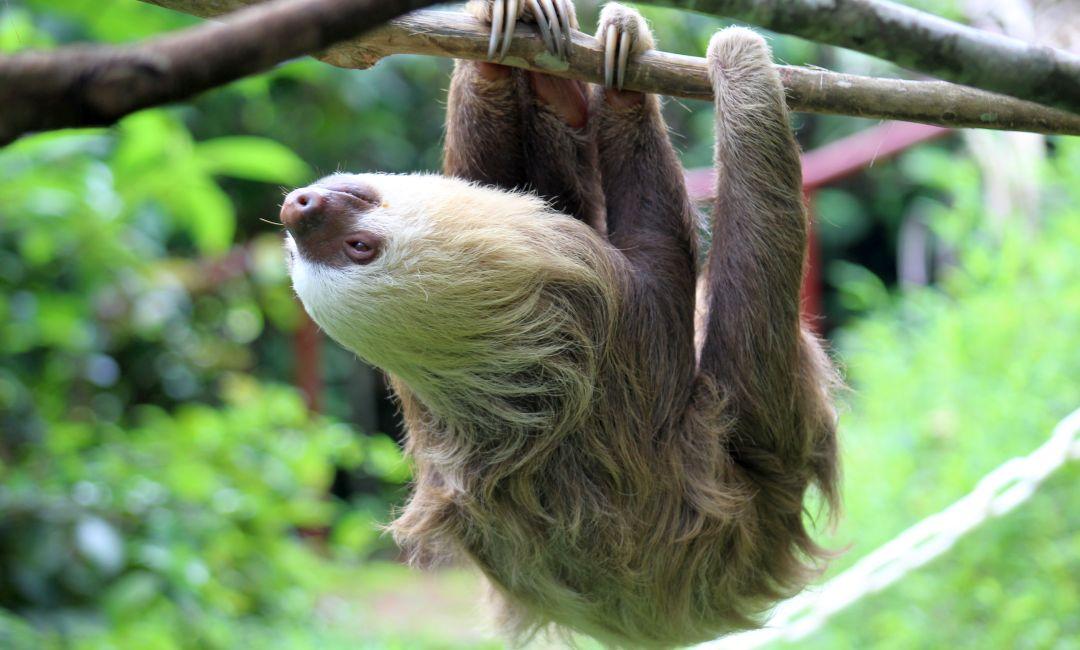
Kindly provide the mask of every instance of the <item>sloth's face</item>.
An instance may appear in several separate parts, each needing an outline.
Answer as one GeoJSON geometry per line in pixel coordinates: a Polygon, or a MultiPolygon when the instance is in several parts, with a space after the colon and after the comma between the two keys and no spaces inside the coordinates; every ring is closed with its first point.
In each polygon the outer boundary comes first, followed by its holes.
{"type": "Polygon", "coordinates": [[[394,264],[395,256],[408,241],[420,237],[427,221],[424,216],[428,209],[422,192],[408,190],[410,178],[417,187],[431,185],[438,177],[418,177],[377,174],[361,175],[335,174],[288,193],[282,205],[280,218],[287,229],[286,250],[294,281],[303,281],[309,272],[338,271],[339,280],[346,278],[377,277],[394,264]]]}
{"type": "Polygon", "coordinates": [[[287,195],[280,216],[287,229],[286,246],[293,286],[312,318],[337,341],[374,364],[392,369],[411,358],[433,363],[463,354],[526,312],[551,282],[592,282],[596,271],[596,235],[577,221],[550,210],[542,200],[527,194],[506,192],[436,175],[335,174],[287,195]]]}

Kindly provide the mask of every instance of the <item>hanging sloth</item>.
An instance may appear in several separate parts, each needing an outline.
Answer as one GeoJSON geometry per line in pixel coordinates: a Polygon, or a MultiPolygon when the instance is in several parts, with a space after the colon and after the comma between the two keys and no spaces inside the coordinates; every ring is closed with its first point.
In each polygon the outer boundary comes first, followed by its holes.
{"type": "MultiPolygon", "coordinates": [[[[838,500],[833,369],[817,340],[800,323],[800,291],[807,236],[798,150],[789,126],[783,90],[763,38],[743,28],[718,32],[708,48],[708,67],[715,94],[717,184],[708,257],[700,273],[695,214],[655,96],[620,89],[627,64],[654,44],[645,21],[633,10],[610,3],[602,12],[597,38],[606,46],[606,88],[485,62],[457,61],[449,94],[444,175],[335,174],[289,194],[283,206],[292,281],[309,314],[336,341],[389,374],[407,426],[406,451],[415,467],[413,493],[390,530],[416,562],[462,559],[478,566],[491,584],[504,629],[518,642],[547,627],[584,633],[615,646],[658,647],[692,643],[755,624],[765,608],[803,587],[823,555],[804,526],[804,495],[814,485],[831,506],[838,500]]],[[[535,22],[552,52],[563,57],[575,18],[570,1],[473,0],[467,9],[492,25],[492,56],[506,49],[517,18],[535,22]]]]}

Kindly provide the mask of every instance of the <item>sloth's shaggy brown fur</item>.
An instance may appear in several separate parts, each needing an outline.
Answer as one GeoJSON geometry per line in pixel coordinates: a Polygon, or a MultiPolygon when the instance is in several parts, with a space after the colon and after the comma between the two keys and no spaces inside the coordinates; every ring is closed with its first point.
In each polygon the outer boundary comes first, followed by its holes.
{"type": "MultiPolygon", "coordinates": [[[[483,571],[495,590],[505,628],[519,640],[553,624],[620,646],[657,647],[696,642],[754,623],[765,607],[802,587],[822,555],[804,525],[804,493],[815,484],[831,506],[836,500],[835,416],[829,397],[835,374],[819,343],[800,325],[799,298],[807,232],[797,148],[788,126],[783,91],[763,40],[747,30],[733,28],[716,35],[707,54],[716,95],[718,191],[708,265],[701,274],[707,305],[697,346],[694,329],[698,247],[691,205],[654,96],[597,90],[586,129],[567,127],[533,94],[528,74],[460,61],[452,82],[447,144],[447,174],[508,189],[572,178],[568,191],[541,193],[569,216],[558,215],[532,197],[441,178],[364,177],[377,189],[403,184],[426,198],[391,228],[386,266],[323,298],[313,284],[346,280],[318,279],[294,269],[298,291],[316,320],[336,338],[391,374],[408,430],[407,452],[415,464],[415,490],[391,531],[418,562],[467,557],[483,571]]],[[[633,31],[641,50],[651,42],[642,20],[629,10],[610,5],[600,22],[633,31]]],[[[390,197],[389,210],[411,199],[390,197]]]]}

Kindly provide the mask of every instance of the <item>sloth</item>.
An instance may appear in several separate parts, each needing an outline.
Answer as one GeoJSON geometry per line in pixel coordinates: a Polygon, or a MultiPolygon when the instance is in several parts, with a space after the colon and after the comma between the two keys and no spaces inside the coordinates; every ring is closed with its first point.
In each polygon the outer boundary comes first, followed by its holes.
{"type": "Polygon", "coordinates": [[[533,22],[553,55],[566,56],[575,12],[568,0],[473,0],[466,9],[492,26],[489,61],[456,61],[449,93],[443,175],[335,174],[288,194],[281,211],[293,287],[312,318],[336,341],[388,375],[401,410],[414,477],[410,499],[388,529],[415,563],[471,562],[487,577],[503,631],[519,643],[539,632],[584,633],[614,647],[660,647],[689,644],[755,625],[774,602],[797,591],[819,571],[828,554],[810,536],[808,501],[836,510],[838,477],[833,365],[799,316],[808,224],[803,202],[798,148],[790,130],[783,89],[763,38],[744,28],[725,28],[709,44],[707,63],[715,96],[716,182],[707,259],[699,251],[697,217],[655,96],[622,89],[628,66],[654,43],[646,22],[630,8],[610,3],[602,11],[597,37],[605,47],[603,87],[498,64],[519,22],[533,22]]]}

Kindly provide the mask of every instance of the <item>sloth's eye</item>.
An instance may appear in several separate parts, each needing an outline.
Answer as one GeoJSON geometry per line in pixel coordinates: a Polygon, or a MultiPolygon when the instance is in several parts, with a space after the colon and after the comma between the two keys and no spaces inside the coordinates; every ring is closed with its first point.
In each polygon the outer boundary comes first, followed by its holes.
{"type": "Polygon", "coordinates": [[[380,241],[378,237],[371,233],[358,233],[345,238],[344,245],[345,251],[349,258],[359,264],[366,264],[374,260],[378,253],[380,241]]]}

